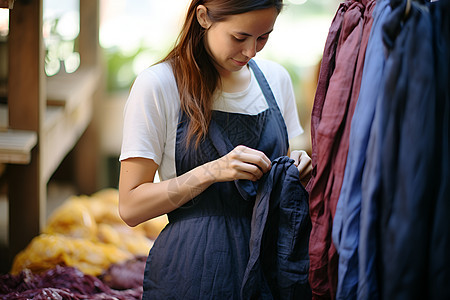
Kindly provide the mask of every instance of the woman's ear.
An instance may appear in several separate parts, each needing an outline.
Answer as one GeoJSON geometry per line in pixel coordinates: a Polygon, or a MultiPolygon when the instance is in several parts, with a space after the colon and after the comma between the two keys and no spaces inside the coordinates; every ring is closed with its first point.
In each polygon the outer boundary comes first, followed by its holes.
{"type": "Polygon", "coordinates": [[[211,21],[208,15],[207,8],[203,5],[198,5],[196,9],[196,13],[197,19],[200,25],[201,26],[205,29],[208,29],[211,25],[212,22],[211,21]]]}

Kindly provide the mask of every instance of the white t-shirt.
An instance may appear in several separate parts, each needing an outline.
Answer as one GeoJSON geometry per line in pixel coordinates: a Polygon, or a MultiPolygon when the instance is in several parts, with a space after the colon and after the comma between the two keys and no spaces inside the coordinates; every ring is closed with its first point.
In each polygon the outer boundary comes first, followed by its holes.
{"type": "MultiPolygon", "coordinates": [[[[176,177],[175,156],[175,149],[176,135],[180,106],[180,100],[174,76],[170,64],[166,62],[147,68],[138,75],[132,87],[124,109],[124,122],[122,146],[120,160],[124,160],[128,158],[137,157],[152,159],[159,167],[158,171],[161,181],[176,177]]],[[[289,139],[297,136],[304,131],[299,122],[292,83],[288,73],[281,65],[268,60],[254,59],[264,74],[271,88],[286,123],[289,139]]],[[[227,93],[223,92],[215,96],[212,109],[220,111],[242,113],[254,115],[260,113],[269,107],[264,97],[253,72],[251,72],[251,81],[248,87],[243,91],[235,93],[227,93]]]]}

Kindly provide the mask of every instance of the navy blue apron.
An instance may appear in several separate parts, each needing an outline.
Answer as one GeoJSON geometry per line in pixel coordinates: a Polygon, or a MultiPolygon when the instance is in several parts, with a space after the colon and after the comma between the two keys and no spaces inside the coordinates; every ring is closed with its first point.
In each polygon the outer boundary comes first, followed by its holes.
{"type": "MultiPolygon", "coordinates": [[[[160,234],[154,244],[147,260],[144,278],[144,292],[143,299],[239,299],[240,291],[249,256],[249,246],[252,211],[257,189],[257,183],[245,180],[215,183],[189,202],[168,214],[169,223],[160,234]]],[[[213,111],[209,132],[198,147],[186,147],[186,138],[189,121],[184,113],[180,111],[179,124],[177,130],[175,156],[177,177],[196,167],[224,156],[239,145],[244,145],[264,152],[271,161],[280,156],[288,154],[288,139],[286,125],[268,83],[253,59],[249,64],[260,86],[269,108],[256,115],[213,111]]],[[[177,186],[170,187],[168,192],[176,192],[177,186]]]]}

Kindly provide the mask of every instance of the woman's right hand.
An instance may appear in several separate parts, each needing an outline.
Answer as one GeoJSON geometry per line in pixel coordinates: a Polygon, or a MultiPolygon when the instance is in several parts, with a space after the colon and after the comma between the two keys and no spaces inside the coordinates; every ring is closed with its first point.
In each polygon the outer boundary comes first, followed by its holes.
{"type": "Polygon", "coordinates": [[[239,179],[243,179],[255,181],[261,178],[263,174],[270,170],[271,166],[271,161],[263,152],[241,145],[236,147],[226,155],[216,160],[210,162],[204,165],[206,171],[214,177],[214,181],[218,182],[231,181],[239,179]]]}
{"type": "Polygon", "coordinates": [[[119,214],[128,225],[133,226],[155,217],[169,212],[181,206],[198,195],[215,182],[221,182],[239,179],[257,180],[271,168],[271,162],[263,152],[243,146],[238,146],[226,155],[218,159],[197,167],[177,177],[156,183],[152,182],[158,166],[152,159],[138,158],[130,158],[121,162],[121,166],[119,186],[119,214]]]}

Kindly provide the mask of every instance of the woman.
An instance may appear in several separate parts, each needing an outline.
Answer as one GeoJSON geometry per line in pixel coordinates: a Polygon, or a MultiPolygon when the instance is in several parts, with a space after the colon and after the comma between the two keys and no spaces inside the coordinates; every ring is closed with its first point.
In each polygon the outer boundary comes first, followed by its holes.
{"type": "MultiPolygon", "coordinates": [[[[142,72],[134,82],[126,106],[119,189],[120,197],[119,212],[124,221],[132,226],[163,214],[168,214],[169,223],[156,240],[147,260],[144,282],[144,299],[237,299],[247,261],[252,207],[258,180],[271,169],[271,160],[289,154],[288,139],[303,132],[299,123],[289,74],[280,66],[272,62],[251,60],[265,45],[283,5],[281,0],[193,0],[188,10],[185,22],[176,45],[166,58],[142,72]],[[157,169],[162,181],[153,183],[157,169]],[[267,78],[265,86],[261,74],[257,71],[261,69],[267,78]]],[[[304,151],[294,151],[291,156],[296,162],[302,180],[310,177],[310,160],[304,151]]]]}

